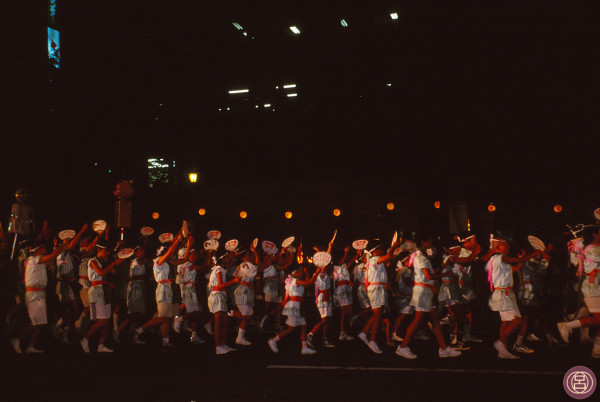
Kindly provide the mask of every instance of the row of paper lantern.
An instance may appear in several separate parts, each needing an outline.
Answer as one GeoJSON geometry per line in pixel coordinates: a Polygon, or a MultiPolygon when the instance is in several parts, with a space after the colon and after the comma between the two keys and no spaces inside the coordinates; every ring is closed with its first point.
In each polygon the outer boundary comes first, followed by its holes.
{"type": "MultiPolygon", "coordinates": [[[[491,213],[496,212],[496,206],[494,203],[490,203],[486,209],[491,213]]],[[[554,212],[558,213],[562,212],[562,206],[559,204],[555,204],[553,208],[554,212]]],[[[290,219],[293,217],[293,213],[291,211],[287,211],[283,214],[286,219],[290,219]]],[[[341,214],[341,209],[335,208],[332,212],[334,216],[339,217],[341,214]]],[[[239,213],[240,218],[245,219],[248,217],[248,213],[244,210],[239,213]]],[[[199,216],[204,216],[206,213],[206,209],[201,207],[198,211],[199,216]]],[[[391,201],[386,207],[390,211],[394,210],[395,206],[391,201]]],[[[154,220],[159,219],[159,212],[155,212],[151,215],[154,220]]],[[[440,201],[434,202],[434,207],[438,210],[441,206],[440,201]]]]}

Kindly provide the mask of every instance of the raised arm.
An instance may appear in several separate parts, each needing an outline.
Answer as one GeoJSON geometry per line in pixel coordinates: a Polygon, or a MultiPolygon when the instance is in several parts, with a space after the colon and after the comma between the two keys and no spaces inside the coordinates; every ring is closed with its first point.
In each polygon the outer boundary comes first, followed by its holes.
{"type": "Polygon", "coordinates": [[[296,284],[303,286],[307,286],[313,284],[316,280],[319,274],[323,272],[325,269],[325,267],[321,267],[316,270],[311,278],[307,280],[299,280],[301,279],[296,280],[296,284]]]}
{"type": "Polygon", "coordinates": [[[70,252],[76,251],[75,250],[83,234],[88,228],[88,224],[87,223],[83,225],[83,226],[79,232],[71,241],[68,245],[67,247],[67,251],[70,252]]]}
{"type": "Polygon", "coordinates": [[[177,247],[181,239],[181,235],[179,233],[171,245],[168,249],[166,253],[159,257],[156,264],[160,265],[164,264],[164,262],[168,260],[173,253],[177,247]]]}
{"type": "Polygon", "coordinates": [[[62,244],[56,248],[50,253],[46,255],[41,256],[39,262],[40,264],[44,263],[48,266],[52,265],[53,262],[60,253],[65,249],[65,246],[66,245],[62,244]]]}
{"type": "Polygon", "coordinates": [[[396,241],[388,251],[385,255],[380,256],[377,261],[378,264],[383,263],[390,261],[393,257],[393,254],[395,250],[399,247],[399,241],[396,241]]]}
{"type": "Polygon", "coordinates": [[[103,276],[110,272],[115,273],[116,273],[116,271],[114,267],[124,261],[118,258],[117,259],[107,266],[106,268],[102,269],[96,261],[97,260],[90,260],[90,265],[99,275],[103,276]]]}

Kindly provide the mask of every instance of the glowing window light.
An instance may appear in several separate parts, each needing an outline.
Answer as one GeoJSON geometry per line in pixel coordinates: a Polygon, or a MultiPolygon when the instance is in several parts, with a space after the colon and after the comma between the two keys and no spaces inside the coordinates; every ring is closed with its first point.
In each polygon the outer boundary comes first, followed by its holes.
{"type": "Polygon", "coordinates": [[[242,211],[240,212],[240,216],[242,219],[246,219],[247,217],[247,213],[246,211],[242,211]]]}
{"type": "Polygon", "coordinates": [[[300,34],[300,30],[295,26],[290,26],[289,28],[293,33],[297,35],[300,34]]]}
{"type": "Polygon", "coordinates": [[[291,219],[293,215],[291,211],[286,211],[284,215],[286,219],[291,219]]]}
{"type": "Polygon", "coordinates": [[[192,183],[196,183],[197,181],[198,176],[197,173],[192,173],[194,172],[190,173],[189,173],[188,177],[190,182],[192,183]]]}
{"type": "Polygon", "coordinates": [[[243,28],[239,23],[235,22],[233,22],[232,25],[239,30],[243,30],[243,28]]]}
{"type": "Polygon", "coordinates": [[[296,97],[299,95],[296,93],[291,93],[286,95],[288,96],[286,97],[296,97]]]}
{"type": "Polygon", "coordinates": [[[395,13],[390,13],[390,16],[392,20],[398,20],[399,16],[398,17],[398,13],[394,12],[395,13]]]}
{"type": "Polygon", "coordinates": [[[152,217],[155,221],[156,220],[159,218],[159,214],[158,212],[154,212],[153,214],[152,212],[152,217]]]}
{"type": "Polygon", "coordinates": [[[341,211],[340,210],[336,208],[336,209],[333,210],[333,215],[337,217],[341,215],[341,211]]]}
{"type": "Polygon", "coordinates": [[[227,92],[230,94],[247,93],[249,92],[249,89],[240,89],[238,90],[231,90],[227,92]]]}
{"type": "Polygon", "coordinates": [[[340,22],[342,27],[348,27],[348,24],[346,20],[345,19],[341,19],[341,21],[340,22]]]}
{"type": "Polygon", "coordinates": [[[204,216],[206,214],[206,210],[204,208],[200,208],[198,211],[198,213],[200,216],[204,216]]]}
{"type": "Polygon", "coordinates": [[[284,85],[283,88],[285,89],[292,88],[296,88],[296,84],[286,84],[288,85],[284,85]]]}
{"type": "Polygon", "coordinates": [[[394,203],[390,202],[386,205],[386,206],[389,211],[392,211],[395,207],[394,203]]]}

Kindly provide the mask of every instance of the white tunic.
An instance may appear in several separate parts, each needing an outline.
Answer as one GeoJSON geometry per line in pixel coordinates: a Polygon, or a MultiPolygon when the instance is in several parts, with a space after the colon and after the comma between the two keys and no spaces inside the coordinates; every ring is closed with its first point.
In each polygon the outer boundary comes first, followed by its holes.
{"type": "Polygon", "coordinates": [[[173,303],[173,292],[170,282],[160,282],[169,280],[170,274],[170,265],[165,261],[162,265],[158,265],[159,258],[154,259],[153,272],[155,280],[157,283],[155,294],[157,304],[158,303],[165,302],[169,303],[173,303]]]}
{"type": "Polygon", "coordinates": [[[40,291],[26,291],[26,302],[30,303],[37,300],[46,300],[46,295],[45,290],[47,283],[47,267],[45,263],[40,263],[41,256],[30,256],[25,262],[25,274],[24,279],[26,287],[31,287],[44,289],[40,291]]]}
{"type": "Polygon", "coordinates": [[[600,246],[589,244],[584,250],[584,254],[585,258],[583,267],[586,275],[583,280],[581,290],[585,298],[600,297],[600,246]]]}
{"type": "Polygon", "coordinates": [[[333,277],[336,285],[334,294],[335,302],[340,306],[352,305],[352,288],[350,284],[350,275],[345,263],[340,266],[335,266],[334,268],[333,277]],[[339,283],[345,281],[349,283],[341,285],[339,283]]]}

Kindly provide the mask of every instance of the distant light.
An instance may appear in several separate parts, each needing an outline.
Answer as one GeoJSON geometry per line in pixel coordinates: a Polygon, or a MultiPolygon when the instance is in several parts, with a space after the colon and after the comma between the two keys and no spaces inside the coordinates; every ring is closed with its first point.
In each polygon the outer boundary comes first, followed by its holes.
{"type": "Polygon", "coordinates": [[[494,212],[496,211],[496,206],[492,203],[490,203],[487,208],[489,212],[493,213],[494,212]]]}
{"type": "Polygon", "coordinates": [[[159,214],[158,212],[154,212],[152,215],[152,217],[155,221],[156,220],[159,218],[159,214]]]}
{"type": "Polygon", "coordinates": [[[300,30],[295,26],[290,26],[292,27],[289,27],[291,31],[295,34],[300,34],[300,30]]]}
{"type": "Polygon", "coordinates": [[[247,212],[245,211],[241,211],[240,213],[240,217],[243,219],[245,219],[247,216],[247,212]]]}
{"type": "Polygon", "coordinates": [[[274,87],[277,89],[279,89],[279,86],[274,87]]]}
{"type": "Polygon", "coordinates": [[[227,110],[230,111],[230,109],[231,108],[227,107],[227,110]]]}
{"type": "Polygon", "coordinates": [[[554,207],[554,212],[556,213],[560,213],[562,210],[562,205],[558,204],[557,203],[554,207]]]}
{"type": "Polygon", "coordinates": [[[295,88],[296,86],[296,84],[288,84],[283,86],[284,89],[291,88],[295,88]]]}
{"type": "Polygon", "coordinates": [[[291,211],[286,211],[284,215],[286,219],[291,219],[293,214],[292,213],[291,211]]]}
{"type": "Polygon", "coordinates": [[[255,105],[255,108],[259,108],[259,106],[257,105],[255,105]]]}
{"type": "Polygon", "coordinates": [[[248,93],[249,91],[249,89],[241,89],[239,90],[231,90],[230,89],[229,94],[248,93]]]}
{"type": "Polygon", "coordinates": [[[162,103],[160,103],[159,106],[162,107],[165,105],[162,103]]]}
{"type": "Polygon", "coordinates": [[[112,173],[112,169],[111,171],[109,168],[108,173],[112,173]]]}
{"type": "Polygon", "coordinates": [[[233,22],[232,25],[239,30],[243,30],[243,27],[239,24],[237,22],[233,22]]]}
{"type": "Polygon", "coordinates": [[[387,88],[388,87],[391,87],[393,85],[390,83],[386,83],[387,88]]]}
{"type": "Polygon", "coordinates": [[[222,111],[222,108],[217,109],[220,111],[222,111]]]}
{"type": "Polygon", "coordinates": [[[271,104],[264,104],[264,107],[267,108],[271,107],[271,104]]]}
{"type": "Polygon", "coordinates": [[[200,216],[204,216],[206,214],[206,210],[204,208],[200,208],[198,212],[200,216]]]}
{"type": "Polygon", "coordinates": [[[333,210],[333,215],[337,217],[338,216],[340,216],[341,212],[340,210],[336,208],[336,209],[333,210]]]}
{"type": "Polygon", "coordinates": [[[397,13],[393,12],[395,13],[390,13],[390,15],[391,19],[396,20],[399,18],[398,13],[397,13]]]}
{"type": "Polygon", "coordinates": [[[439,201],[435,201],[434,203],[434,207],[437,209],[439,209],[441,205],[441,202],[439,201]]]}
{"type": "Polygon", "coordinates": [[[341,21],[340,22],[342,27],[348,27],[348,24],[346,20],[345,19],[341,19],[341,21]]]}
{"type": "Polygon", "coordinates": [[[295,97],[299,94],[295,93],[290,93],[292,94],[287,94],[287,97],[295,97]]]}
{"type": "Polygon", "coordinates": [[[391,202],[389,202],[386,206],[389,211],[392,211],[395,207],[395,205],[391,202]]]}
{"type": "Polygon", "coordinates": [[[247,37],[248,36],[247,32],[243,32],[243,35],[247,37]]]}
{"type": "Polygon", "coordinates": [[[196,183],[197,181],[198,176],[197,173],[191,172],[193,173],[189,173],[188,177],[190,182],[192,183],[196,183]]]}

